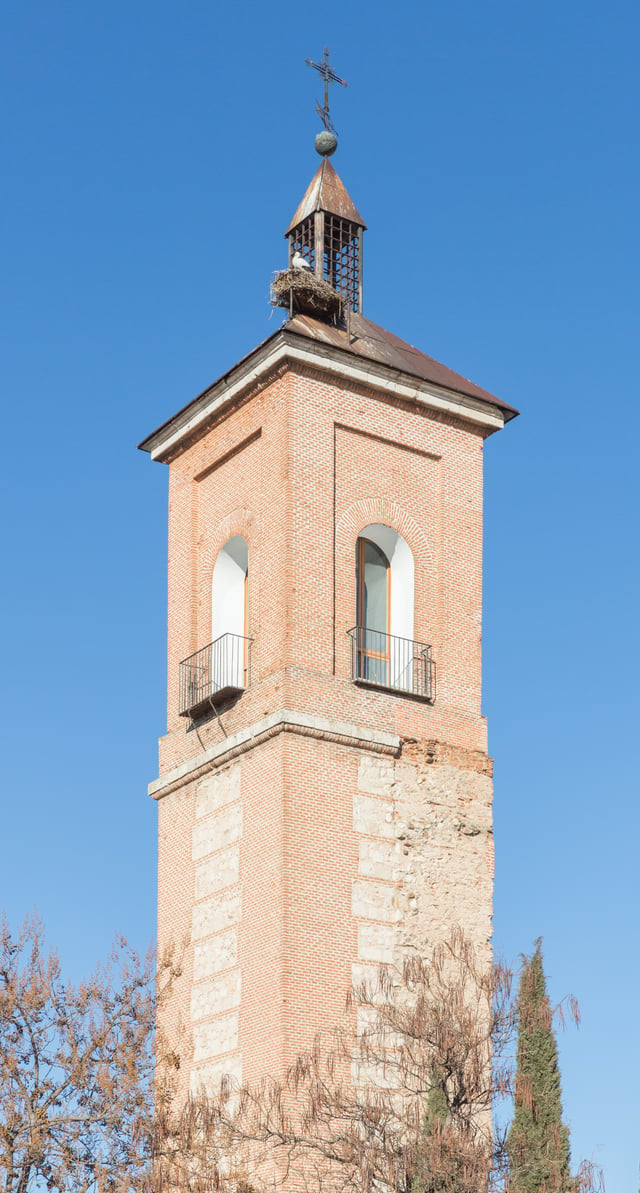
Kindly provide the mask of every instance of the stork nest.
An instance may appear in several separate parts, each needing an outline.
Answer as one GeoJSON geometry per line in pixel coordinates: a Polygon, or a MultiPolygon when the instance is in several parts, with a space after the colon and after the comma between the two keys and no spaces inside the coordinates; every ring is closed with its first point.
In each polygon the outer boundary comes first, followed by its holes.
{"type": "Polygon", "coordinates": [[[271,304],[276,307],[293,308],[294,312],[303,313],[323,317],[337,318],[342,311],[343,298],[331,285],[308,270],[291,268],[277,273],[271,284],[271,304]]]}

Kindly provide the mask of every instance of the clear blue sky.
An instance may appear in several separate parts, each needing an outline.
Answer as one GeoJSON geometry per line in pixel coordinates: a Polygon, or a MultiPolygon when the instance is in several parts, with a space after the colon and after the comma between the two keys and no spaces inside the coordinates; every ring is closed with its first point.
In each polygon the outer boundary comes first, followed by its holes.
{"type": "Polygon", "coordinates": [[[639,155],[638,148],[640,10],[636,3],[565,0],[452,0],[448,3],[252,3],[13,0],[0,13],[1,46],[3,515],[2,654],[3,791],[1,900],[14,923],[36,904],[65,960],[77,975],[105,953],[116,928],[141,947],[153,936],[155,908],[155,807],[146,796],[164,716],[166,471],[134,450],[138,441],[279,325],[267,302],[270,274],[285,261],[282,234],[314,169],[316,77],[303,63],[329,43],[335,68],[351,85],[334,97],[333,114],[341,139],[335,165],[370,227],[365,240],[365,314],[519,407],[523,417],[488,442],[486,456],[485,708],[496,765],[496,944],[510,958],[542,936],[552,995],[577,994],[584,1025],[560,1038],[565,1104],[575,1154],[603,1163],[609,1193],[635,1191],[640,1154],[638,986],[638,484],[639,155]]]}

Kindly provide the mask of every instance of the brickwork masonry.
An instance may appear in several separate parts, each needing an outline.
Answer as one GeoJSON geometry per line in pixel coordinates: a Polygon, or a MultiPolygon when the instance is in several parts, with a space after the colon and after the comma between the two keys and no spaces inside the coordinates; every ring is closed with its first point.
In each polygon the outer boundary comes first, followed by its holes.
{"type": "MultiPolygon", "coordinates": [[[[176,782],[157,798],[171,819],[168,837],[171,853],[182,835],[192,863],[181,903],[191,905],[190,988],[184,1012],[189,1041],[185,1058],[191,1091],[217,1086],[224,1073],[237,1083],[269,1071],[281,1049],[275,1036],[284,1028],[292,1053],[309,1044],[315,1030],[339,1018],[348,983],[375,979],[380,964],[400,967],[407,954],[426,954],[458,925],[488,959],[490,951],[493,866],[491,761],[483,754],[429,741],[405,741],[391,753],[382,754],[356,734],[348,745],[332,733],[303,738],[288,723],[279,741],[298,778],[294,786],[279,767],[270,773],[271,800],[280,805],[292,793],[285,836],[291,843],[274,864],[272,907],[278,908],[277,891],[287,889],[286,916],[295,940],[311,931],[317,948],[274,955],[273,1007],[265,1056],[259,1059],[245,1037],[247,1014],[252,1015],[263,971],[266,917],[258,954],[246,941],[247,918],[256,915],[256,855],[245,851],[256,834],[255,775],[245,767],[254,766],[259,755],[250,736],[240,757],[209,759],[209,770],[182,775],[183,799],[177,802],[176,782]],[[326,859],[313,841],[328,838],[319,820],[327,781],[331,784],[333,816],[340,826],[326,859]],[[300,989],[295,996],[278,993],[277,971],[283,975],[293,967],[300,989]],[[324,923],[324,946],[318,940],[320,913],[324,923]],[[317,781],[320,803],[314,804],[311,791],[317,781]],[[191,804],[192,815],[186,815],[185,799],[191,804]]],[[[176,904],[165,913],[162,936],[169,941],[176,904]]],[[[265,874],[270,855],[262,832],[265,874]]]]}
{"type": "Polygon", "coordinates": [[[486,756],[486,724],[481,714],[482,448],[488,427],[424,407],[341,376],[344,353],[325,370],[305,371],[293,365],[221,409],[172,455],[169,503],[168,726],[161,743],[159,777],[150,787],[159,809],[159,946],[189,938],[182,987],[165,1013],[168,1027],[183,1030],[184,1084],[213,1086],[223,1073],[249,1081],[279,1070],[343,1013],[346,988],[383,962],[399,964],[409,951],[426,952],[458,924],[480,949],[490,949],[492,899],[491,766],[486,756]],[[373,521],[402,534],[415,562],[413,639],[431,646],[438,671],[434,704],[353,683],[349,633],[357,616],[355,556],[357,537],[373,521]],[[211,576],[217,555],[231,535],[243,535],[249,547],[245,626],[251,642],[245,692],[194,726],[179,714],[180,662],[212,640],[211,576]]]}

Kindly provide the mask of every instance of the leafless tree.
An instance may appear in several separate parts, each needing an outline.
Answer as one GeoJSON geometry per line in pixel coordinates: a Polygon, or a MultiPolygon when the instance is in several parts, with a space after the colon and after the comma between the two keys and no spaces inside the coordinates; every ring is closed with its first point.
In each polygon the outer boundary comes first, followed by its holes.
{"type": "Polygon", "coordinates": [[[63,979],[58,957],[45,949],[42,924],[30,919],[15,938],[3,920],[0,936],[0,1189],[5,1193],[30,1193],[46,1189],[54,1193],[134,1193],[150,1185],[154,1144],[154,1044],[156,1005],[156,966],[151,955],[142,963],[122,940],[115,947],[109,963],[77,986],[63,979]]]}
{"type": "MultiPolygon", "coordinates": [[[[210,1095],[184,1098],[176,1050],[158,1046],[154,1030],[158,996],[170,989],[179,967],[171,957],[164,960],[158,975],[151,957],[143,963],[120,941],[108,964],[79,986],[63,980],[57,956],[44,950],[42,926],[31,920],[16,939],[4,923],[0,936],[0,1193],[194,1193],[263,1193],[294,1189],[317,1193],[474,1193],[509,1187],[503,1134],[491,1124],[494,1100],[513,1095],[513,1046],[518,1017],[510,969],[482,961],[460,933],[425,958],[411,957],[400,970],[387,968],[349,993],[344,1024],[297,1059],[285,1075],[237,1090],[227,1083],[210,1095]]],[[[591,1193],[598,1188],[596,1172],[583,1165],[575,1182],[576,1192],[591,1193]]]]}
{"type": "MultiPolygon", "coordinates": [[[[335,1031],[329,1042],[318,1038],[309,1052],[299,1057],[282,1080],[272,1079],[236,1090],[227,1084],[214,1096],[190,1098],[176,1117],[166,1119],[156,1173],[158,1189],[180,1188],[205,1193],[251,1187],[257,1193],[283,1188],[321,1193],[475,1193],[507,1187],[509,1177],[503,1135],[491,1121],[495,1100],[513,1094],[513,1047],[517,1024],[517,1005],[512,993],[512,973],[506,966],[486,964],[459,932],[425,958],[411,957],[400,970],[382,969],[375,981],[354,988],[348,999],[347,1026],[335,1031]]],[[[583,1193],[598,1189],[597,1173],[583,1166],[574,1186],[583,1193]]]]}

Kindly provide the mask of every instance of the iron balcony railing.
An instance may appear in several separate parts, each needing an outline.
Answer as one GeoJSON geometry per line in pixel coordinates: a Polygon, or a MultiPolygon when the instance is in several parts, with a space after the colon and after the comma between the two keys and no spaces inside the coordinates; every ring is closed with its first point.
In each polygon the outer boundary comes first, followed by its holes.
{"type": "Polygon", "coordinates": [[[359,625],[348,631],[351,642],[351,665],[352,679],[356,682],[419,696],[430,702],[434,702],[436,687],[436,667],[431,645],[372,630],[359,625]]]}
{"type": "Polygon", "coordinates": [[[226,633],[180,663],[179,694],[179,715],[193,717],[227,697],[242,691],[248,686],[250,639],[236,634],[226,633]]]}

